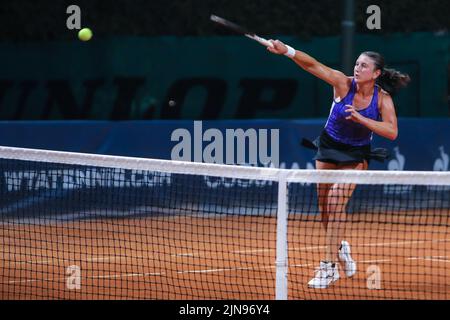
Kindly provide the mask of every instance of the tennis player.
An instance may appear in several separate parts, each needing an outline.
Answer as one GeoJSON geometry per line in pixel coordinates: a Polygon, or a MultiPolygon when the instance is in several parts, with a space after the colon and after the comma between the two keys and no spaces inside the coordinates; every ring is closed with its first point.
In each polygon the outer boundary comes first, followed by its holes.
{"type": "MultiPolygon", "coordinates": [[[[294,49],[278,40],[269,40],[274,46],[266,49],[275,54],[284,54],[290,58],[299,66],[308,72],[330,84],[333,88],[334,96],[330,113],[324,128],[319,137],[313,141],[303,139],[302,144],[317,151],[314,159],[316,163],[316,169],[339,170],[367,170],[370,159],[382,161],[388,157],[388,150],[380,148],[372,150],[370,144],[374,133],[391,140],[395,140],[398,134],[397,119],[392,97],[400,88],[405,87],[410,80],[409,76],[392,69],[385,68],[384,58],[377,52],[364,52],[357,58],[352,78],[339,71],[329,68],[304,52],[294,49]]],[[[326,254],[315,274],[307,285],[312,288],[328,288],[331,284],[339,279],[338,262],[340,262],[347,277],[352,277],[356,272],[356,262],[352,259],[350,245],[347,241],[343,240],[346,217],[346,206],[356,186],[355,184],[341,184],[318,184],[318,203],[322,221],[326,234],[326,254]]]]}

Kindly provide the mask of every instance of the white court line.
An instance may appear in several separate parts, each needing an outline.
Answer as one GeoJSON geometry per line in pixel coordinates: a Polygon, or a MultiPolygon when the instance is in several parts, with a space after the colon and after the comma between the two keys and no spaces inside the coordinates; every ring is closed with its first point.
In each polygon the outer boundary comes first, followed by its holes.
{"type": "MultiPolygon", "coordinates": [[[[129,259],[129,257],[123,256],[106,256],[102,257],[95,257],[85,258],[79,259],[75,261],[71,258],[59,258],[44,260],[36,260],[18,261],[14,261],[8,263],[12,265],[35,264],[55,264],[59,262],[73,261],[77,263],[105,261],[120,260],[125,259],[123,260],[129,259]]],[[[139,256],[133,256],[133,258],[135,258],[140,259],[138,258],[145,259],[149,257],[139,256]]]]}
{"type": "Polygon", "coordinates": [[[429,261],[437,262],[450,263],[450,260],[446,259],[442,259],[436,258],[438,259],[432,258],[424,258],[424,260],[429,261]]]}
{"type": "Polygon", "coordinates": [[[114,256],[107,256],[105,257],[89,258],[85,260],[88,262],[107,261],[120,259],[124,258],[125,259],[128,257],[114,256]]]}
{"type": "Polygon", "coordinates": [[[165,274],[166,273],[155,272],[153,273],[140,273],[120,274],[106,275],[90,276],[86,278],[91,279],[106,279],[113,278],[132,277],[137,277],[156,276],[161,276],[165,274]]]}
{"type": "Polygon", "coordinates": [[[364,263],[374,263],[387,262],[391,262],[394,260],[390,259],[377,259],[373,260],[362,260],[357,262],[364,263]]]}
{"type": "MultiPolygon", "coordinates": [[[[230,251],[231,253],[238,254],[249,254],[256,253],[273,252],[276,250],[274,249],[254,249],[250,250],[240,250],[230,251]]],[[[306,251],[313,250],[324,249],[327,247],[325,246],[308,246],[306,247],[300,247],[288,248],[289,251],[306,251]]],[[[201,254],[197,252],[189,252],[187,253],[180,253],[172,254],[172,256],[186,256],[190,257],[201,256],[208,256],[212,253],[205,254],[205,253],[201,254]]]]}
{"type": "Polygon", "coordinates": [[[426,256],[424,257],[410,257],[406,259],[409,260],[421,260],[437,262],[450,263],[450,260],[445,258],[448,258],[448,256],[426,256]]]}
{"type": "Polygon", "coordinates": [[[421,244],[429,242],[436,242],[433,240],[425,240],[427,241],[419,240],[415,241],[405,241],[393,242],[375,243],[362,244],[359,246],[370,246],[368,247],[375,246],[399,246],[417,244],[421,244]]]}
{"type": "Polygon", "coordinates": [[[206,273],[223,272],[230,271],[249,270],[266,269],[270,269],[275,268],[275,265],[270,265],[272,266],[251,267],[239,267],[233,268],[213,269],[195,270],[177,271],[178,274],[195,273],[206,273]]]}
{"type": "MultiPolygon", "coordinates": [[[[13,280],[8,282],[9,284],[24,283],[42,282],[49,281],[54,281],[54,279],[27,279],[25,280],[13,280]]],[[[61,278],[59,279],[56,280],[65,280],[61,278]]]]}
{"type": "Polygon", "coordinates": [[[288,249],[291,251],[306,251],[315,250],[326,249],[326,246],[308,246],[306,247],[296,247],[288,249]]]}
{"type": "MultiPolygon", "coordinates": [[[[358,261],[356,262],[363,263],[373,263],[388,262],[392,262],[392,259],[379,259],[377,260],[364,260],[358,261]]],[[[311,264],[297,264],[291,265],[288,267],[310,267],[315,265],[313,264],[309,263],[311,264]]]]}
{"type": "Polygon", "coordinates": [[[200,256],[200,254],[192,253],[193,252],[189,253],[181,253],[171,254],[171,256],[175,257],[179,256],[182,257],[186,256],[189,257],[200,256]]]}
{"type": "MultiPolygon", "coordinates": [[[[171,254],[171,256],[178,257],[195,257],[195,256],[199,257],[204,256],[208,256],[212,253],[209,252],[207,253],[191,252],[188,252],[184,253],[179,253],[171,254]]],[[[237,254],[250,254],[255,253],[270,252],[275,250],[269,249],[253,249],[251,250],[238,250],[230,251],[230,253],[237,254]]]]}
{"type": "Polygon", "coordinates": [[[253,250],[241,250],[231,251],[232,253],[243,254],[249,253],[249,254],[253,253],[257,253],[268,252],[275,251],[271,249],[255,249],[253,250]]]}
{"type": "MultiPolygon", "coordinates": [[[[119,274],[106,275],[88,276],[83,278],[88,279],[113,279],[125,277],[136,277],[157,276],[161,276],[165,274],[166,273],[157,272],[153,272],[155,273],[141,273],[119,274]]],[[[13,280],[8,282],[9,284],[22,283],[42,282],[47,281],[49,282],[54,281],[64,281],[66,280],[65,276],[60,278],[55,278],[37,279],[17,280],[13,280]]]]}
{"type": "Polygon", "coordinates": [[[290,267],[310,267],[314,265],[315,264],[295,264],[293,265],[288,266],[290,267]]]}
{"type": "Polygon", "coordinates": [[[191,270],[181,271],[177,271],[178,274],[193,273],[206,273],[223,272],[228,271],[243,270],[240,268],[230,268],[228,269],[214,269],[196,270],[191,270]]]}

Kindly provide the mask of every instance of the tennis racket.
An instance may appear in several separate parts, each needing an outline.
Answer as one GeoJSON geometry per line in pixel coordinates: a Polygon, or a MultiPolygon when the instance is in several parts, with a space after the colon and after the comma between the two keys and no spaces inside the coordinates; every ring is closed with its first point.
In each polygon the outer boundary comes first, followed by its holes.
{"type": "Polygon", "coordinates": [[[273,45],[271,42],[264,38],[260,37],[253,32],[250,31],[236,24],[218,16],[211,14],[210,19],[214,22],[235,32],[243,35],[251,39],[256,41],[262,45],[266,47],[272,47],[273,49],[273,45]]]}

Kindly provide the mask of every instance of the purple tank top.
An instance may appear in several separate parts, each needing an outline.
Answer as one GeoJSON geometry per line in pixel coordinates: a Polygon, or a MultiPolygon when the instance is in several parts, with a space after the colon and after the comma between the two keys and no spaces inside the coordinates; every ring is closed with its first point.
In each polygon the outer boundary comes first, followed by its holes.
{"type": "MultiPolygon", "coordinates": [[[[345,119],[349,115],[345,110],[345,105],[353,105],[353,101],[356,90],[356,83],[353,78],[350,90],[344,98],[339,102],[333,101],[332,107],[325,128],[326,132],[335,140],[342,143],[355,146],[369,145],[372,139],[373,132],[366,127],[358,123],[345,119]]],[[[380,120],[380,116],[378,108],[378,86],[375,86],[374,94],[373,94],[372,99],[368,107],[359,111],[362,116],[378,121],[380,120]]]]}

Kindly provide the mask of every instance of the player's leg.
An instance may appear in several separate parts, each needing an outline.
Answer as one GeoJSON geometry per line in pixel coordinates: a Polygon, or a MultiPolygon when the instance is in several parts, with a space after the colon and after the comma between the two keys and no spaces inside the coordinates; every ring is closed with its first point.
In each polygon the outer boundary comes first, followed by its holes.
{"type": "MultiPolygon", "coordinates": [[[[325,260],[321,261],[320,265],[314,277],[308,284],[311,288],[326,288],[332,283],[339,279],[339,275],[337,263],[343,255],[340,249],[344,249],[349,253],[345,255],[346,259],[346,263],[344,263],[344,269],[347,276],[353,275],[356,270],[356,265],[350,255],[350,247],[348,243],[341,241],[345,233],[345,227],[346,215],[345,208],[356,186],[355,184],[333,184],[329,189],[326,197],[321,204],[322,206],[326,203],[327,222],[326,233],[326,253],[325,260]],[[345,244],[345,248],[341,248],[343,243],[345,244]],[[341,253],[340,255],[336,253],[341,253]]],[[[362,163],[336,166],[336,169],[347,170],[363,170],[367,169],[367,163],[362,163]]],[[[322,166],[322,168],[326,167],[331,169],[331,166],[322,166]]]]}
{"type": "MultiPolygon", "coordinates": [[[[351,256],[350,244],[344,240],[345,236],[345,230],[347,217],[346,208],[347,204],[355,190],[356,184],[336,184],[332,186],[328,195],[328,211],[330,212],[329,225],[327,231],[327,250],[326,259],[329,259],[335,262],[337,254],[338,261],[342,263],[346,276],[350,277],[354,275],[356,271],[356,264],[351,256]]],[[[344,170],[366,170],[368,166],[366,162],[357,164],[339,166],[339,169],[344,170]]]]}
{"type": "MultiPolygon", "coordinates": [[[[329,261],[320,261],[319,269],[318,267],[316,271],[315,275],[308,283],[309,287],[316,288],[327,288],[332,282],[336,281],[339,277],[336,263],[333,264],[329,261]]],[[[328,196],[329,192],[333,185],[334,184],[317,184],[318,206],[321,216],[321,220],[324,227],[325,233],[327,233],[327,229],[329,216],[328,207],[328,196]]],[[[331,163],[316,161],[316,169],[321,170],[334,170],[338,168],[338,165],[331,163]]]]}
{"type": "MultiPolygon", "coordinates": [[[[327,230],[328,218],[328,202],[327,204],[329,190],[330,190],[333,184],[317,184],[318,207],[321,215],[321,219],[325,230],[327,230]]],[[[321,170],[334,170],[338,168],[338,165],[331,163],[316,161],[316,169],[321,170]]]]}

